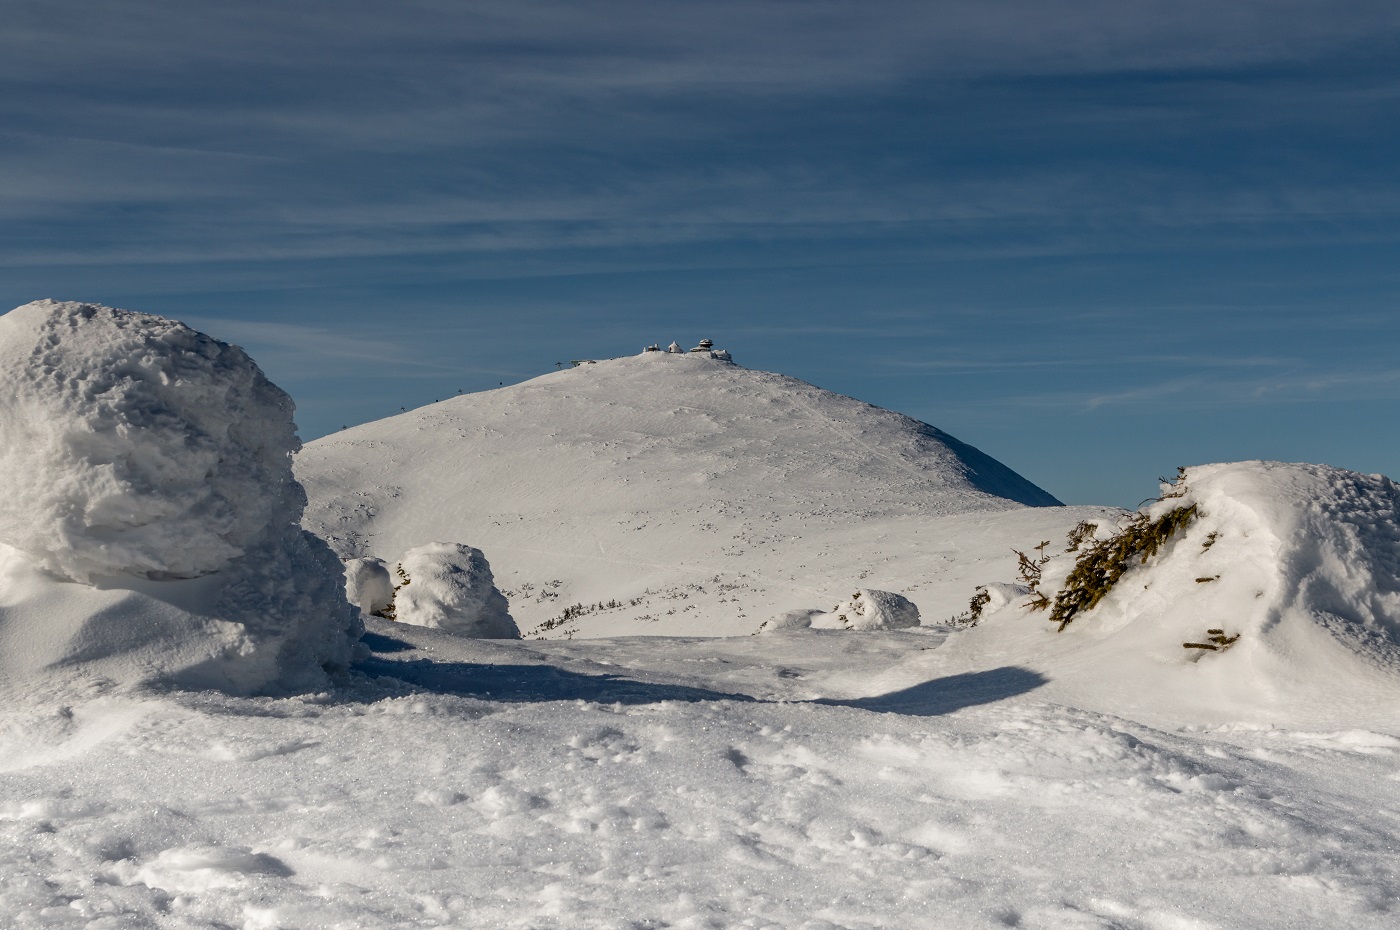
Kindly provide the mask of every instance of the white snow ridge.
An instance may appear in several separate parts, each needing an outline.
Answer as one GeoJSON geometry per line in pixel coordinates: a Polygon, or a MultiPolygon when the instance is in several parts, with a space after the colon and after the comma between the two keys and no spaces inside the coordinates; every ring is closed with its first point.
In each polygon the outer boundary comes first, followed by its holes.
{"type": "Polygon", "coordinates": [[[346,668],[360,628],[342,593],[338,561],[323,543],[298,528],[306,496],[291,473],[290,455],[298,448],[289,396],[270,383],[243,351],[160,317],[87,304],[39,301],[0,316],[0,418],[6,437],[0,452],[0,540],[7,584],[0,619],[4,671],[10,680],[60,666],[84,665],[113,679],[136,681],[161,679],[246,692],[325,686],[325,669],[346,668]]]}

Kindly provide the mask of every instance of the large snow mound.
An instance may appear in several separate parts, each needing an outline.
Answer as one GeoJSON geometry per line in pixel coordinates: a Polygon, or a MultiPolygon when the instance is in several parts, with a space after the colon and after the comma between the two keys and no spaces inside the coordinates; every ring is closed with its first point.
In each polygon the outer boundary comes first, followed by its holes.
{"type": "Polygon", "coordinates": [[[162,577],[192,577],[219,570],[274,528],[297,522],[306,499],[291,473],[289,455],[299,447],[292,421],[292,399],[268,381],[242,350],[160,317],[88,304],[44,300],[23,306],[0,317],[0,422],[5,423],[5,442],[0,448],[0,541],[26,551],[50,572],[78,581],[121,572],[162,577]]]}
{"type": "Polygon", "coordinates": [[[242,350],[160,317],[94,305],[53,301],[32,302],[0,317],[0,484],[0,666],[10,681],[64,667],[126,683],[156,680],[242,692],[324,687],[327,671],[347,666],[361,628],[345,597],[339,561],[324,543],[298,527],[306,496],[291,472],[291,455],[298,447],[290,398],[270,382],[242,350]]]}
{"type": "Polygon", "coordinates": [[[391,562],[407,549],[436,540],[468,539],[486,553],[525,635],[748,635],[767,618],[795,608],[836,604],[858,585],[904,594],[934,619],[955,612],[978,559],[1006,555],[1006,539],[1065,530],[1091,513],[1055,507],[1053,497],[999,462],[926,423],[778,374],[750,369],[700,353],[649,352],[553,372],[521,384],[458,397],[307,443],[295,465],[311,499],[305,523],[347,559],[371,556],[391,562]]]}
{"type": "MultiPolygon", "coordinates": [[[[1184,699],[1244,713],[1245,708],[1263,709],[1400,698],[1400,495],[1390,478],[1319,465],[1250,461],[1192,467],[1143,513],[1149,523],[1174,514],[1185,522],[1155,553],[1128,558],[1126,570],[1097,605],[1073,615],[1065,629],[1039,648],[1046,667],[1097,680],[1106,693],[1120,694],[1126,705],[1136,701],[1178,704],[1184,699]]],[[[983,620],[992,631],[972,630],[968,638],[1004,636],[1008,626],[1050,616],[1024,609],[1024,597],[1007,614],[983,620]]],[[[1054,598],[1089,543],[1077,553],[1060,555],[1045,566],[1041,590],[1054,598]]],[[[1100,525],[1097,536],[1102,544],[1116,528],[1100,525]]]]}

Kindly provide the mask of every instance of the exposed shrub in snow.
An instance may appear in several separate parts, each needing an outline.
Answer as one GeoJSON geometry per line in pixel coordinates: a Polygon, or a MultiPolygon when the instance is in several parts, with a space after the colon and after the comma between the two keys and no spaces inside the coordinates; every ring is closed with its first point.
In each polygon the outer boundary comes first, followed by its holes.
{"type": "Polygon", "coordinates": [[[368,557],[348,559],[344,564],[347,599],[364,614],[381,615],[394,603],[394,585],[386,563],[380,559],[368,557]]]}
{"type": "Polygon", "coordinates": [[[510,615],[508,602],[496,587],[488,562],[480,550],[462,544],[437,542],[414,548],[401,557],[398,570],[404,582],[396,590],[394,601],[394,618],[400,622],[433,628],[476,638],[514,639],[520,637],[519,629],[510,615]]]}
{"type": "Polygon", "coordinates": [[[970,601],[968,610],[950,618],[949,624],[956,627],[970,628],[976,626],[984,615],[992,615],[1015,600],[1031,593],[1025,585],[1006,583],[990,583],[977,587],[970,601]]]}
{"type": "Polygon", "coordinates": [[[991,601],[991,596],[985,585],[978,585],[970,599],[969,606],[967,610],[951,618],[949,622],[951,625],[969,627],[975,626],[980,619],[984,610],[991,601]]]}
{"type": "Polygon", "coordinates": [[[299,528],[306,497],[291,471],[291,454],[298,448],[290,397],[270,383],[244,351],[160,317],[86,304],[40,300],[0,317],[0,479],[0,560],[7,571],[0,620],[5,674],[13,677],[57,666],[100,664],[103,677],[135,683],[157,679],[193,687],[215,687],[237,692],[304,690],[326,686],[326,671],[347,667],[362,628],[344,596],[340,563],[323,541],[299,528]]]}
{"type": "Polygon", "coordinates": [[[1197,514],[1197,505],[1173,507],[1154,520],[1145,513],[1137,514],[1119,531],[1107,539],[1096,542],[1079,556],[1062,589],[1056,596],[1050,618],[1062,631],[1080,611],[1091,609],[1105,597],[1133,563],[1143,564],[1160,550],[1166,542],[1181,531],[1197,514]]]}
{"type": "Polygon", "coordinates": [[[292,475],[290,456],[299,446],[292,421],[292,399],[268,381],[244,351],[161,317],[87,304],[45,301],[28,304],[0,317],[0,420],[6,431],[0,449],[0,540],[24,551],[50,572],[77,581],[123,573],[160,577],[192,577],[217,571],[255,544],[299,521],[306,497],[292,475]]]}
{"type": "Polygon", "coordinates": [[[1400,492],[1389,478],[1317,465],[1251,461],[1190,467],[1155,501],[1125,521],[1119,531],[1045,566],[1045,587],[1061,588],[1054,620],[1063,624],[1092,609],[1093,623],[1073,623],[1077,635],[1071,649],[1100,669],[1105,681],[1161,697],[1163,689],[1183,689],[1204,706],[1251,706],[1266,714],[1285,699],[1297,707],[1353,702],[1392,689],[1400,678],[1400,492]]]}
{"type": "Polygon", "coordinates": [[[905,597],[896,593],[871,589],[860,589],[847,600],[837,605],[830,614],[840,626],[854,630],[883,630],[908,628],[920,625],[920,615],[917,607],[905,597]]]}
{"type": "Polygon", "coordinates": [[[1044,553],[1051,543],[1047,539],[1033,548],[1040,554],[1034,559],[1019,550],[1012,550],[1018,558],[1018,579],[1026,588],[1031,597],[1026,606],[1035,610],[1046,609],[1050,604],[1048,597],[1039,590],[1045,565],[1049,563],[1050,557],[1044,553]]]}
{"type": "Polygon", "coordinates": [[[1067,533],[1066,553],[1077,552],[1084,543],[1093,539],[1098,529],[1098,524],[1086,521],[1081,521],[1067,533]]]}
{"type": "Polygon", "coordinates": [[[1209,651],[1224,651],[1240,639],[1240,634],[1227,635],[1222,627],[1207,630],[1207,642],[1189,642],[1183,643],[1183,648],[1209,651]]]}

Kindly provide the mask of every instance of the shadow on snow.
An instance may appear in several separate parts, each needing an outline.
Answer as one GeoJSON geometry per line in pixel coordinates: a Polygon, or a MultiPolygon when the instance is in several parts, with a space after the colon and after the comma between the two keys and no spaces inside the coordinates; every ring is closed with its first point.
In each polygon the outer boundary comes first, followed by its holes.
{"type": "Polygon", "coordinates": [[[957,674],[922,682],[905,689],[881,695],[852,699],[818,699],[812,703],[859,708],[875,712],[917,716],[936,716],[949,713],[966,707],[995,702],[1031,691],[1047,683],[1048,679],[1038,672],[1015,666],[1005,666],[983,671],[957,674]]]}
{"type": "Polygon", "coordinates": [[[356,670],[371,676],[391,678],[434,693],[519,703],[578,700],[607,704],[637,705],[670,701],[687,702],[730,701],[748,703],[807,703],[913,716],[937,716],[972,706],[991,703],[1034,690],[1048,680],[1034,671],[1012,666],[947,676],[883,695],[851,699],[818,699],[810,701],[780,701],[684,685],[641,681],[611,674],[584,674],[545,664],[499,664],[388,658],[395,653],[415,650],[413,646],[384,635],[366,633],[363,639],[374,655],[355,665],[356,670]]]}

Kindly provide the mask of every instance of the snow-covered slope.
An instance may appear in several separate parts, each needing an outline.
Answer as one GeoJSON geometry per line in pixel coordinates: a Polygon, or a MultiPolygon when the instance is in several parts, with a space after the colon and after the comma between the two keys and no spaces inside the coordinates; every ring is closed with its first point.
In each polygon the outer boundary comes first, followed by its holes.
{"type": "Polygon", "coordinates": [[[1046,532],[1061,533],[1090,509],[1049,508],[1055,498],[989,457],[924,423],[776,374],[751,370],[705,355],[652,352],[552,373],[513,387],[460,397],[311,442],[299,456],[296,469],[311,498],[305,523],[346,557],[375,556],[392,562],[410,547],[437,541],[462,542],[484,550],[526,636],[576,604],[583,610],[550,634],[742,634],[785,609],[830,608],[860,587],[907,594],[928,618],[941,618],[965,601],[981,559],[1007,560],[1007,539],[1030,546],[1046,532]]]}
{"type": "MultiPolygon", "coordinates": [[[[985,617],[977,628],[954,638],[933,665],[908,670],[912,680],[924,680],[939,662],[975,667],[1012,661],[1047,675],[1079,706],[1112,707],[1141,719],[1208,722],[1292,720],[1328,724],[1365,708],[1370,719],[1400,727],[1400,493],[1389,478],[1318,465],[1254,461],[1188,468],[1162,499],[1145,508],[1140,526],[1179,514],[1184,524],[1154,553],[1137,553],[1120,560],[1127,569],[1095,606],[1073,614],[1061,633],[1051,610],[1027,610],[1024,596],[985,617]]],[[[1058,552],[1044,568],[1043,590],[1054,599],[1094,545],[1088,541],[1075,553],[1058,552]]],[[[1099,553],[1110,552],[1115,523],[1098,526],[1099,553]]]]}

